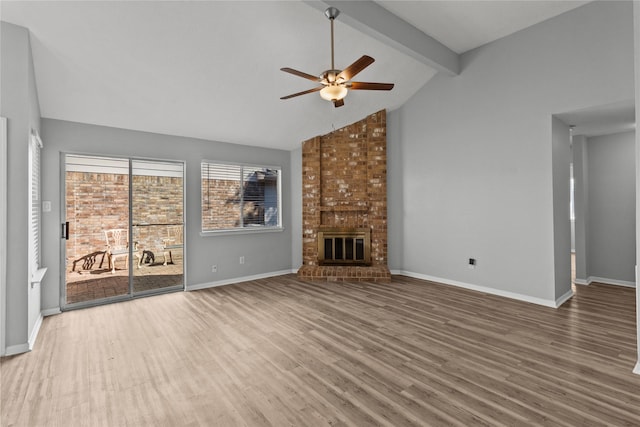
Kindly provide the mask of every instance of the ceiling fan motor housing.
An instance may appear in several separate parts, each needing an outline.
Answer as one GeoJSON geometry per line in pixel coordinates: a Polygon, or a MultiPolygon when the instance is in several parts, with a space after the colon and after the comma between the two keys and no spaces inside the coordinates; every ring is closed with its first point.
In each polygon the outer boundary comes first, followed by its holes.
{"type": "Polygon", "coordinates": [[[334,69],[332,70],[327,70],[325,71],[320,75],[320,79],[321,83],[326,84],[339,83],[343,83],[344,81],[342,77],[338,78],[338,75],[343,71],[341,70],[334,69]]]}

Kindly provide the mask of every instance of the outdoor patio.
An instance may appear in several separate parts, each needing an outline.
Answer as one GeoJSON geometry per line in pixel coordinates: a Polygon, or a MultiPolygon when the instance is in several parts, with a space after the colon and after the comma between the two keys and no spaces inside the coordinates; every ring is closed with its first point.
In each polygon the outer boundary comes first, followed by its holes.
{"type": "MultiPolygon", "coordinates": [[[[129,292],[128,269],[123,267],[124,261],[116,262],[116,272],[112,273],[105,258],[102,268],[97,265],[90,270],[67,271],[67,303],[71,304],[127,294],[129,292]]],[[[163,266],[162,257],[152,264],[142,264],[139,269],[134,266],[133,281],[135,294],[149,290],[159,289],[183,284],[183,258],[181,253],[173,252],[173,262],[163,266]]]]}

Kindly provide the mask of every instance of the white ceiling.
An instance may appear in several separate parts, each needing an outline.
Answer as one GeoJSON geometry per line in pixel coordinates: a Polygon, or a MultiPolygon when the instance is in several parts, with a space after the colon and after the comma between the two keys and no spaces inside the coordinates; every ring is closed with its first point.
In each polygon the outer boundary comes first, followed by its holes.
{"type": "Polygon", "coordinates": [[[585,4],[590,1],[545,0],[478,1],[401,1],[385,0],[376,2],[396,15],[442,43],[457,53],[462,53],[508,35],[585,4]]]}
{"type": "Polygon", "coordinates": [[[573,127],[572,135],[577,136],[582,135],[587,137],[591,137],[605,135],[620,132],[630,131],[635,129],[635,100],[630,100],[606,105],[598,106],[576,111],[567,112],[554,115],[566,124],[573,127]]]}
{"type": "MultiPolygon", "coordinates": [[[[392,92],[357,91],[348,93],[344,106],[337,109],[314,93],[284,101],[279,97],[313,87],[314,83],[280,71],[285,66],[316,75],[330,67],[329,22],[317,7],[298,1],[223,2],[219,1],[74,1],[0,1],[0,19],[30,29],[38,95],[43,117],[288,150],[298,147],[301,141],[353,122],[380,109],[392,110],[399,107],[432,78],[437,70],[336,19],[336,67],[344,68],[365,53],[377,61],[357,76],[356,80],[396,83],[392,92]]],[[[585,3],[560,1],[451,2],[379,1],[380,5],[422,30],[456,52],[462,52],[511,33],[585,3]]]]}

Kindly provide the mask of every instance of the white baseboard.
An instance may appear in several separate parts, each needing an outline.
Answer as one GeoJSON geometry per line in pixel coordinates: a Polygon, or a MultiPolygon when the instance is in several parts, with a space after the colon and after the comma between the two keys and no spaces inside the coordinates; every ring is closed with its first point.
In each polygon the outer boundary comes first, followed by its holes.
{"type": "Polygon", "coordinates": [[[609,285],[613,285],[627,287],[635,288],[637,286],[634,282],[600,277],[594,276],[589,276],[587,279],[588,284],[595,282],[609,285]]]}
{"type": "Polygon", "coordinates": [[[533,297],[526,295],[496,289],[472,284],[421,274],[402,270],[399,274],[415,278],[463,288],[476,291],[494,295],[513,299],[535,304],[553,308],[558,308],[558,300],[559,301],[568,296],[564,295],[556,301],[533,297]]]}
{"type": "Polygon", "coordinates": [[[186,291],[192,291],[214,287],[227,285],[272,277],[284,275],[292,273],[292,270],[282,270],[280,271],[272,272],[248,276],[234,278],[211,282],[187,286],[186,291]]]}
{"type": "Polygon", "coordinates": [[[44,315],[44,317],[60,314],[62,313],[60,307],[53,307],[55,308],[46,309],[41,311],[43,317],[44,315]]]}
{"type": "Polygon", "coordinates": [[[43,321],[43,316],[40,312],[32,330],[28,341],[28,346],[30,352],[34,347],[39,331],[43,321]]]}
{"type": "Polygon", "coordinates": [[[619,286],[635,288],[636,284],[630,281],[625,281],[594,276],[590,276],[586,279],[579,279],[575,278],[573,282],[577,285],[585,285],[587,286],[594,282],[603,284],[619,286]]]}
{"type": "Polygon", "coordinates": [[[572,297],[573,297],[574,293],[572,289],[569,290],[569,291],[560,297],[556,299],[555,304],[555,308],[557,308],[559,307],[572,297]]]}
{"type": "Polygon", "coordinates": [[[403,271],[401,270],[390,270],[390,274],[393,275],[402,275],[403,273],[403,271]]]}
{"type": "Polygon", "coordinates": [[[29,344],[27,343],[22,343],[24,344],[20,344],[6,347],[4,356],[11,356],[19,354],[28,352],[30,351],[29,344]]]}
{"type": "Polygon", "coordinates": [[[638,362],[635,366],[635,367],[632,372],[635,374],[640,375],[640,361],[638,361],[638,362]]]}
{"type": "Polygon", "coordinates": [[[28,352],[32,350],[34,347],[37,336],[43,320],[43,315],[40,313],[33,328],[31,332],[27,343],[24,343],[6,347],[4,356],[10,356],[28,352]]]}

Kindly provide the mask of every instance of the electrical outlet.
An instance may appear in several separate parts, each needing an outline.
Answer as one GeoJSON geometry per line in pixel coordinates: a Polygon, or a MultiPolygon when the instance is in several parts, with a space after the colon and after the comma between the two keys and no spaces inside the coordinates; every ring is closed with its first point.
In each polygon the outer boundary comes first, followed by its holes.
{"type": "Polygon", "coordinates": [[[217,273],[218,269],[217,271],[218,268],[217,265],[212,265],[211,270],[212,273],[217,273]]]}
{"type": "Polygon", "coordinates": [[[245,258],[244,256],[240,256],[239,259],[239,264],[244,264],[245,262],[245,258]]]}

